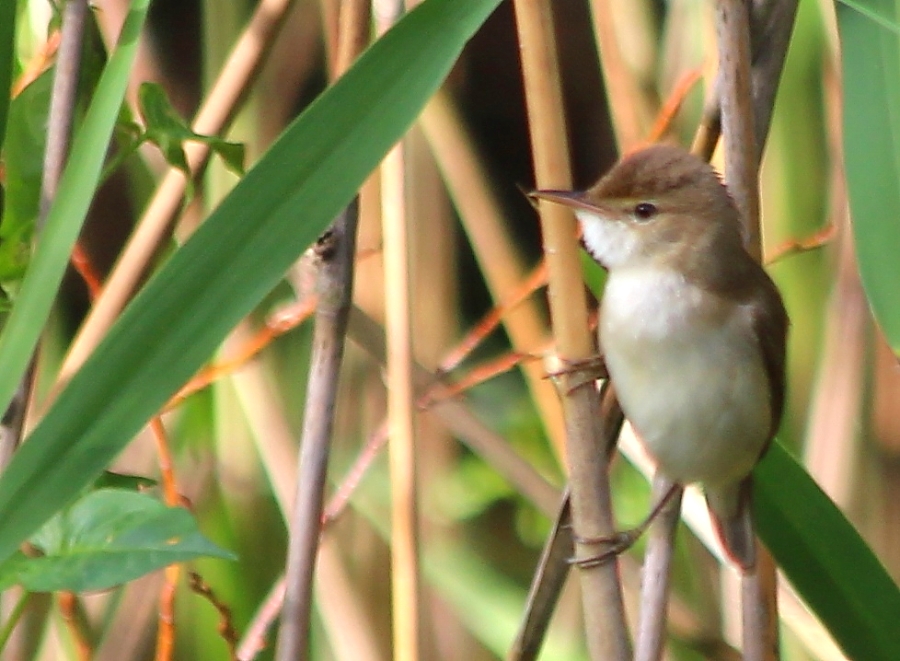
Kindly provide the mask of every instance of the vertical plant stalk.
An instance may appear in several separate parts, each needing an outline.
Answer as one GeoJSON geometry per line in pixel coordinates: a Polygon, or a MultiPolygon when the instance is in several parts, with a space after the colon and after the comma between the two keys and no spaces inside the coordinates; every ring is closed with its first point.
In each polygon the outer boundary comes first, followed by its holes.
{"type": "MultiPolygon", "coordinates": [[[[568,487],[564,492],[554,525],[545,543],[537,569],[532,579],[523,620],[507,656],[507,661],[533,661],[537,659],[553,613],[569,572],[569,561],[574,553],[574,542],[572,529],[571,494],[568,487]]],[[[624,416],[610,381],[605,380],[601,393],[601,424],[604,434],[604,445],[611,456],[624,420],[624,416]]]]}
{"type": "MultiPolygon", "coordinates": [[[[521,55],[536,180],[538,187],[566,188],[571,186],[567,137],[564,122],[564,111],[550,4],[540,0],[515,0],[514,5],[521,55]]],[[[568,464],[570,468],[571,502],[575,533],[584,538],[609,537],[614,531],[608,477],[608,452],[602,444],[603,434],[598,396],[593,388],[582,387],[570,389],[567,382],[577,383],[578,373],[563,379],[562,389],[568,436],[568,464]]],[[[588,326],[587,308],[578,258],[574,216],[561,206],[540,204],[540,209],[546,256],[549,272],[549,299],[555,337],[559,353],[565,359],[578,361],[596,353],[588,326]]],[[[616,562],[580,571],[588,649],[593,660],[623,660],[631,658],[631,649],[616,562]]],[[[587,557],[596,550],[576,543],[576,557],[587,557]]]]}
{"type": "MultiPolygon", "coordinates": [[[[719,0],[717,8],[717,30],[720,74],[718,79],[721,109],[721,122],[725,145],[725,168],[728,188],[740,213],[744,229],[745,246],[757,260],[761,259],[757,143],[751,89],[750,13],[748,0],[719,0]]],[[[743,576],[741,593],[743,654],[748,661],[770,661],[778,658],[777,578],[773,558],[766,552],[759,552],[756,566],[743,576]]]]}
{"type": "MultiPolygon", "coordinates": [[[[681,506],[683,490],[679,487],[677,492],[661,510],[651,526],[643,566],[640,613],[636,638],[635,661],[657,661],[662,655],[666,632],[666,616],[670,592],[671,576],[670,570],[681,506]]],[[[673,483],[658,472],[653,480],[652,502],[657,503],[673,487],[673,483]]]]}
{"type": "MultiPolygon", "coordinates": [[[[753,0],[751,11],[751,82],[755,135],[756,139],[755,152],[757,167],[761,161],[774,107],[774,102],[798,9],[798,0],[753,0]]],[[[706,102],[701,120],[691,150],[707,160],[711,159],[721,132],[721,97],[717,80],[715,89],[706,102]]]]}
{"type": "Polygon", "coordinates": [[[614,13],[611,3],[616,0],[591,0],[590,4],[595,41],[598,51],[607,99],[618,144],[620,151],[629,151],[645,139],[645,125],[651,114],[644,97],[635,81],[634,75],[630,72],[623,56],[615,26],[614,13]]]}
{"type": "MultiPolygon", "coordinates": [[[[158,248],[169,234],[182,204],[187,182],[183,173],[176,168],[169,168],[107,280],[103,290],[72,343],[60,372],[56,391],[77,371],[100,341],[136,290],[158,248]]],[[[251,86],[255,81],[283,22],[294,0],[261,0],[247,26],[237,42],[207,98],[199,110],[191,127],[198,134],[218,135],[227,129],[251,86]]],[[[195,178],[201,173],[209,157],[209,148],[205,143],[189,142],[184,146],[189,169],[195,178]]]]}
{"type": "MultiPolygon", "coordinates": [[[[398,661],[417,661],[420,657],[421,617],[421,581],[418,524],[418,502],[416,470],[415,396],[413,374],[411,303],[409,218],[406,200],[404,147],[402,141],[388,153],[380,168],[381,190],[387,361],[386,367],[388,396],[389,462],[391,500],[391,547],[392,635],[394,658],[398,661]]],[[[380,0],[374,4],[377,35],[383,34],[398,20],[404,8],[401,0],[380,0]]]]}
{"type": "Polygon", "coordinates": [[[290,517],[285,599],[276,653],[277,661],[294,661],[308,658],[313,574],[319,539],[324,491],[339,373],[351,300],[358,207],[352,203],[313,248],[321,262],[317,285],[319,300],[316,314],[304,420],[302,433],[294,510],[290,517]]]}
{"type": "Polygon", "coordinates": [[[756,151],[755,122],[751,98],[750,75],[751,52],[750,47],[749,11],[748,0],[719,0],[717,8],[717,30],[720,74],[718,79],[720,97],[722,132],[724,136],[725,172],[729,190],[739,211],[744,228],[745,245],[758,262],[761,257],[761,245],[759,223],[759,184],[756,151]]]}
{"type": "Polygon", "coordinates": [[[40,211],[36,226],[37,234],[41,230],[57,189],[68,151],[79,77],[85,23],[88,6],[87,0],[67,0],[64,4],[60,45],[57,56],[50,102],[40,198],[40,211]]]}
{"type": "Polygon", "coordinates": [[[387,363],[390,480],[391,490],[391,544],[393,637],[395,656],[399,661],[416,661],[419,657],[419,626],[420,582],[415,437],[415,399],[413,385],[408,237],[405,199],[403,144],[394,147],[381,166],[386,305],[387,363]]]}

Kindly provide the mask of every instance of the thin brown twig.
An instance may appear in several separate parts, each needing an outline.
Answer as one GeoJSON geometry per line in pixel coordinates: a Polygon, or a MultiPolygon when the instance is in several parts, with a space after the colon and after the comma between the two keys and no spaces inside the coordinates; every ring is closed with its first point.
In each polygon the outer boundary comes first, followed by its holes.
{"type": "Polygon", "coordinates": [[[766,265],[775,263],[790,256],[821,248],[833,241],[837,235],[837,225],[830,224],[809,236],[798,239],[791,239],[777,246],[768,252],[765,259],[766,265]]]}
{"type": "MultiPolygon", "coordinates": [[[[175,637],[175,597],[181,570],[179,565],[170,565],[164,572],[165,579],[160,591],[156,654],[156,661],[169,661],[174,653],[175,637]]],[[[168,506],[177,506],[182,504],[174,472],[174,464],[165,428],[160,416],[156,416],[149,422],[156,444],[165,501],[168,506]]]]}
{"type": "Polygon", "coordinates": [[[81,278],[87,287],[89,300],[94,301],[99,295],[102,289],[102,277],[90,258],[80,241],[75,244],[70,260],[72,266],[81,278]]]}
{"type": "Polygon", "coordinates": [[[660,141],[670,129],[687,96],[696,84],[702,80],[703,72],[702,68],[696,68],[689,71],[679,79],[675,87],[669,95],[658,115],[644,143],[655,143],[660,141]]]}
{"type": "Polygon", "coordinates": [[[219,616],[217,627],[218,632],[228,646],[230,659],[235,659],[238,637],[234,625],[231,608],[217,596],[213,590],[197,572],[191,571],[188,575],[188,585],[191,591],[206,599],[216,610],[219,616]]]}
{"type": "Polygon", "coordinates": [[[388,441],[388,425],[386,420],[381,422],[370,435],[353,464],[343,478],[324,509],[321,520],[322,529],[326,529],[337,520],[344,511],[357,487],[361,483],[362,479],[388,441]]]}
{"type": "Polygon", "coordinates": [[[186,398],[207,387],[213,382],[238,370],[255,357],[275,339],[298,325],[310,317],[315,311],[318,301],[317,297],[311,296],[278,311],[267,319],[265,325],[234,354],[223,360],[203,368],[171,398],[164,408],[164,411],[169,411],[181,404],[186,398]]]}
{"type": "Polygon", "coordinates": [[[269,628],[278,617],[284,599],[285,589],[284,574],[278,578],[264,601],[257,611],[252,620],[238,646],[236,658],[240,661],[252,661],[266,646],[265,636],[269,628]]]}
{"type": "Polygon", "coordinates": [[[438,372],[449,372],[456,368],[473,350],[479,346],[490,333],[498,327],[506,315],[547,283],[547,275],[546,263],[543,259],[520,284],[509,298],[501,301],[470,330],[454,349],[447,353],[438,368],[438,372]]]}
{"type": "Polygon", "coordinates": [[[164,571],[164,581],[160,590],[158,614],[158,623],[154,661],[171,661],[174,655],[175,643],[175,620],[174,609],[177,586],[181,571],[179,564],[167,566],[164,571]]]}
{"type": "MultiPolygon", "coordinates": [[[[571,184],[561,88],[550,4],[536,0],[515,0],[514,5],[519,41],[537,186],[545,188],[569,188],[571,184]]],[[[608,453],[602,444],[604,438],[597,395],[591,387],[566,391],[563,400],[568,436],[567,446],[573,520],[578,535],[585,538],[610,537],[614,531],[608,476],[608,453]]],[[[571,294],[583,291],[574,220],[571,212],[558,205],[542,205],[540,214],[549,273],[549,299],[554,332],[560,354],[567,360],[585,359],[596,352],[588,328],[588,313],[585,297],[571,294]]],[[[588,649],[593,660],[623,660],[631,658],[631,645],[625,620],[622,592],[615,562],[580,571],[588,649]]],[[[576,558],[591,554],[592,550],[576,542],[576,558]]]]}

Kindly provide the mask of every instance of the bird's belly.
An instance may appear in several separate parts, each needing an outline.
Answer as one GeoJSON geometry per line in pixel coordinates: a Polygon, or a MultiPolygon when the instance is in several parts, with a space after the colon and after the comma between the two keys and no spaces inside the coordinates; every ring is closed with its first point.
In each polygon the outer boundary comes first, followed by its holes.
{"type": "Polygon", "coordinates": [[[750,473],[768,439],[771,417],[768,380],[751,327],[738,314],[722,318],[692,314],[690,297],[670,301],[648,300],[646,305],[632,299],[628,306],[615,306],[616,290],[612,288],[613,298],[604,300],[600,337],[609,371],[626,416],[657,461],[661,472],[681,483],[701,482],[708,486],[733,483],[750,473]]]}

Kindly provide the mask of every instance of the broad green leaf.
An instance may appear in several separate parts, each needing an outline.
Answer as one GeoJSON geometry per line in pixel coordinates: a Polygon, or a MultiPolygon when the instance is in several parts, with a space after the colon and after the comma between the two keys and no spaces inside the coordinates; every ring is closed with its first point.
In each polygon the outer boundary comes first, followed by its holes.
{"type": "Polygon", "coordinates": [[[4,146],[10,97],[15,49],[15,36],[17,13],[17,0],[0,0],[0,150],[4,146]]]}
{"type": "Polygon", "coordinates": [[[841,42],[844,94],[844,147],[847,182],[859,268],[865,291],[874,314],[895,354],[900,354],[900,203],[900,35],[872,18],[873,13],[896,25],[895,0],[859,0],[856,4],[869,10],[865,13],[840,2],[836,8],[841,42]]]}
{"type": "Polygon", "coordinates": [[[27,557],[18,553],[0,567],[0,590],[17,583],[29,591],[44,592],[66,590],[78,592],[104,589],[130,581],[174,563],[188,561],[201,557],[236,558],[233,554],[218,547],[201,534],[192,515],[183,508],[169,507],[148,495],[124,490],[104,489],[91,493],[55,516],[30,541],[42,553],[41,557],[27,557]]]}
{"type": "Polygon", "coordinates": [[[145,121],[146,131],[143,138],[152,142],[158,146],[169,164],[182,170],[186,175],[190,175],[182,143],[190,140],[204,142],[223,159],[226,166],[239,175],[243,175],[244,149],[243,144],[230,142],[216,136],[202,135],[194,132],[172,107],[160,86],[152,83],[143,83],[139,90],[139,102],[142,115],[145,121]]]}
{"type": "Polygon", "coordinates": [[[780,444],[775,443],[755,471],[755,513],[759,534],[797,591],[825,625],[849,658],[870,661],[894,661],[900,658],[900,628],[897,624],[900,613],[900,590],[854,528],[828,497],[780,444]]]}
{"type": "Polygon", "coordinates": [[[111,135],[126,88],[141,29],[145,18],[149,0],[134,0],[121,30],[118,45],[102,75],[82,125],[76,132],[68,162],[60,181],[56,197],[47,217],[44,229],[0,338],[0,410],[6,410],[31,357],[48,315],[97,185],[111,135]]]}
{"type": "Polygon", "coordinates": [[[277,284],[289,266],[347,204],[373,168],[409,126],[444,78],[466,42],[500,0],[426,0],[374,44],[333,88],[329,89],[290,127],[182,248],[178,250],[128,307],[95,353],[72,380],[17,454],[0,480],[0,559],[8,558],[22,541],[75,496],[97,475],[179,386],[202,365],[233,326],[277,284]]]}

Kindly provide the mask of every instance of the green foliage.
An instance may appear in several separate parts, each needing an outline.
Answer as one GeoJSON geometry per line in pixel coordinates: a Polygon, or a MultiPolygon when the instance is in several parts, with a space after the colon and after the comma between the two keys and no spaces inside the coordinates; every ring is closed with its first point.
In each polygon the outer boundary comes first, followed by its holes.
{"type": "Polygon", "coordinates": [[[849,658],[871,661],[900,659],[900,629],[895,625],[900,610],[900,591],[871,550],[836,506],[780,444],[775,443],[756,470],[755,509],[758,532],[795,588],[827,627],[849,658]]]}
{"type": "Polygon", "coordinates": [[[218,154],[228,168],[239,175],[244,175],[244,146],[239,143],[230,142],[216,136],[198,134],[191,129],[189,125],[172,107],[162,88],[158,84],[145,82],[140,86],[138,97],[139,108],[146,128],[142,127],[131,119],[126,107],[124,107],[117,128],[119,135],[125,137],[125,143],[120,154],[107,168],[107,172],[112,171],[144,142],[150,142],[157,145],[168,164],[184,172],[191,187],[191,174],[184,149],[184,142],[195,141],[206,143],[214,153],[218,154]]]}
{"type": "Polygon", "coordinates": [[[854,4],[840,3],[836,6],[841,41],[844,93],[844,146],[847,181],[860,272],[865,290],[874,314],[895,353],[900,354],[900,299],[897,288],[900,277],[900,144],[900,37],[896,29],[896,3],[892,0],[871,0],[854,4]]]}
{"type": "Polygon", "coordinates": [[[188,511],[182,508],[166,506],[149,495],[116,489],[102,489],[91,493],[51,518],[31,540],[31,544],[43,554],[37,558],[17,553],[0,567],[0,590],[17,583],[29,591],[45,592],[65,590],[76,592],[107,589],[172,564],[206,556],[235,560],[234,555],[219,548],[200,533],[194,519],[188,511]]]}

